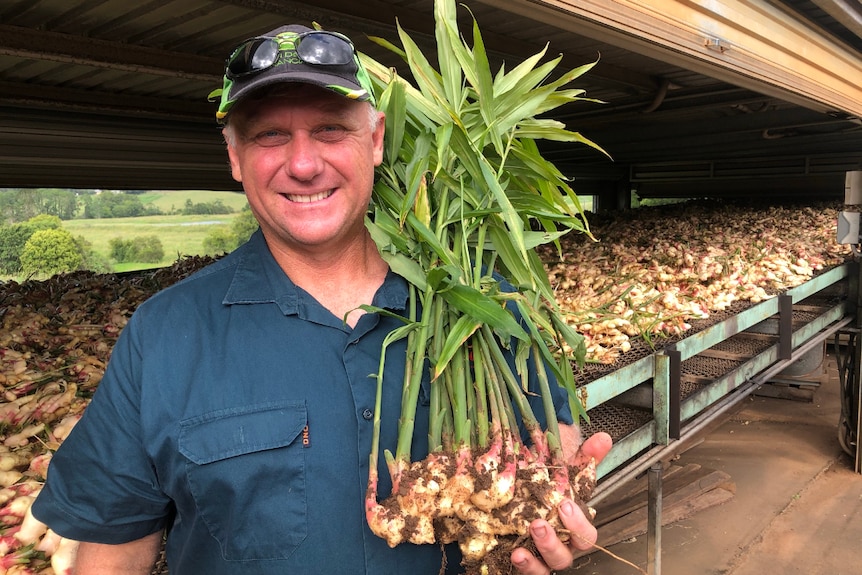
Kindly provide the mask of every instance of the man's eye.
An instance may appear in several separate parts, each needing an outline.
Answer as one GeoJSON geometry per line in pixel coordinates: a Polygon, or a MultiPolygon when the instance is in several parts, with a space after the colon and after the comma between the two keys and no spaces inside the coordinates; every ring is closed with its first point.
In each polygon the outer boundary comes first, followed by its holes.
{"type": "Polygon", "coordinates": [[[337,141],[345,137],[347,130],[341,126],[334,125],[330,126],[322,126],[315,131],[315,134],[318,139],[329,142],[337,141]]]}
{"type": "Polygon", "coordinates": [[[285,133],[277,130],[267,130],[256,135],[254,139],[257,144],[261,146],[268,147],[283,145],[289,140],[289,136],[285,133]]]}

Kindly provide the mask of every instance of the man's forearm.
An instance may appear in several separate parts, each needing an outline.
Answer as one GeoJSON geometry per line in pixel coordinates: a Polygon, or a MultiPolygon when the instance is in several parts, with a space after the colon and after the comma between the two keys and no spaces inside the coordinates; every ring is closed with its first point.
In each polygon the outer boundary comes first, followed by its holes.
{"type": "Polygon", "coordinates": [[[82,542],[78,548],[74,571],[74,575],[149,575],[152,571],[159,553],[162,540],[162,533],[158,532],[137,540],[121,544],[102,544],[82,542]]]}

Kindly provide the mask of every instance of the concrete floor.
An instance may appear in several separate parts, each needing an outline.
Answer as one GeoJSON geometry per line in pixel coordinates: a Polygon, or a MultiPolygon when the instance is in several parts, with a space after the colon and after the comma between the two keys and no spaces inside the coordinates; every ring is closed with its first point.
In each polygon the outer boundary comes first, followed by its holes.
{"type": "MultiPolygon", "coordinates": [[[[854,463],[838,444],[839,387],[833,358],[827,356],[826,375],[810,402],[757,396],[749,398],[698,444],[681,455],[675,464],[694,463],[729,474],[735,486],[735,495],[725,503],[704,510],[663,528],[661,562],[659,575],[862,575],[862,476],[853,472],[854,463]]],[[[613,553],[637,565],[643,572],[600,552],[579,559],[564,575],[634,575],[647,571],[646,535],[609,547],[613,553]]]]}

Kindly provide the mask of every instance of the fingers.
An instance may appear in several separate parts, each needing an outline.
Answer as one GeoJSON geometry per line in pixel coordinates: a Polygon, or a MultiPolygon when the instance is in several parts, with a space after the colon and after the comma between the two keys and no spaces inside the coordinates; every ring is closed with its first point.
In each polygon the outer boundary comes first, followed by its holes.
{"type": "Polygon", "coordinates": [[[599,462],[605,457],[612,447],[612,440],[610,434],[603,432],[597,432],[589,437],[584,443],[581,448],[581,451],[591,457],[594,457],[599,462]]]}
{"type": "MultiPolygon", "coordinates": [[[[555,531],[547,521],[539,519],[530,524],[530,533],[537,552],[537,556],[524,548],[515,549],[511,555],[512,564],[520,575],[547,575],[551,572],[568,568],[573,562],[573,553],[590,549],[598,539],[596,529],[578,506],[570,501],[564,501],[559,508],[559,515],[564,527],[570,532],[570,540],[566,542],[561,541],[555,531]]],[[[578,447],[579,433],[576,427],[560,425],[563,445],[576,452],[570,459],[572,464],[579,467],[586,465],[593,457],[597,464],[607,455],[612,446],[612,439],[607,433],[599,432],[589,437],[578,447]]]]}
{"type": "Polygon", "coordinates": [[[575,455],[571,460],[572,464],[578,467],[581,467],[589,462],[590,458],[595,458],[597,465],[607,455],[612,446],[612,439],[606,432],[597,432],[585,440],[575,455]]]}
{"type": "Polygon", "coordinates": [[[595,543],[597,539],[597,530],[590,520],[586,517],[580,507],[567,499],[559,506],[559,515],[565,527],[571,534],[570,546],[580,551],[590,549],[595,543]]]}
{"type": "Polygon", "coordinates": [[[521,548],[514,550],[511,556],[512,563],[521,575],[548,575],[549,571],[563,570],[571,566],[573,559],[573,549],[580,550],[590,549],[597,539],[596,529],[584,515],[580,508],[571,501],[564,501],[559,508],[559,516],[564,526],[571,534],[571,540],[567,543],[562,542],[546,520],[538,519],[530,524],[530,533],[538,553],[538,557],[530,553],[527,549],[521,548]]]}
{"type": "Polygon", "coordinates": [[[566,545],[557,536],[554,530],[545,520],[537,519],[531,523],[529,531],[538,554],[536,557],[526,549],[520,548],[513,551],[511,557],[513,565],[521,575],[548,575],[549,571],[566,568],[572,564],[572,554],[566,545]]]}

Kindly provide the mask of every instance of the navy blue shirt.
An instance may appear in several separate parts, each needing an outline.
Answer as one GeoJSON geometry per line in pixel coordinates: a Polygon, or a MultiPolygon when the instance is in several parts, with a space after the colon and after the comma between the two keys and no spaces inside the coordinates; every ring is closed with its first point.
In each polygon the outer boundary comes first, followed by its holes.
{"type": "MultiPolygon", "coordinates": [[[[364,314],[352,329],[288,279],[271,255],[259,231],[247,244],[191,277],[153,296],[138,308],[115,345],[107,371],[83,417],[52,460],[47,483],[34,504],[33,513],[61,535],[73,539],[105,543],[128,542],[168,528],[167,557],[171,575],[272,574],[438,574],[443,557],[439,546],[403,544],[393,549],[369,530],[364,514],[378,365],[383,338],[402,322],[379,314],[364,314]]],[[[386,355],[380,448],[394,451],[405,361],[405,342],[399,342],[386,355]]],[[[409,293],[405,281],[391,272],[376,294],[373,304],[403,315],[409,293]]],[[[426,456],[428,411],[427,391],[421,396],[417,415],[413,459],[426,456]]],[[[572,421],[562,389],[557,399],[561,421],[572,421]]],[[[381,497],[389,493],[390,482],[380,455],[381,497]]],[[[455,548],[446,552],[451,572],[456,572],[460,556],[455,548]]]]}

